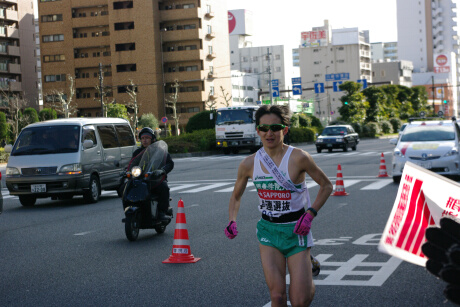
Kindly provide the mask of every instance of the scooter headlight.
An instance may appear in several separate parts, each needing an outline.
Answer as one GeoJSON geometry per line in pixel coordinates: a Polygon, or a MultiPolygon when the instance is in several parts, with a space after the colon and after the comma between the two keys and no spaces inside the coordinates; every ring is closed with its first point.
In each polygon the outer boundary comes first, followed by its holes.
{"type": "Polygon", "coordinates": [[[133,167],[131,172],[134,178],[139,177],[141,175],[142,171],[140,167],[136,166],[134,167],[133,167]]]}

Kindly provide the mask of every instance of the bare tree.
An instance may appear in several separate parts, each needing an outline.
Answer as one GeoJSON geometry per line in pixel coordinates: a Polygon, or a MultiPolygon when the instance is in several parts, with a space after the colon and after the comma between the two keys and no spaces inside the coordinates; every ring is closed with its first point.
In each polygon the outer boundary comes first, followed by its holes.
{"type": "Polygon", "coordinates": [[[72,105],[73,98],[75,94],[75,77],[68,74],[67,77],[70,83],[69,85],[68,92],[63,89],[54,89],[50,91],[50,92],[53,97],[53,106],[59,113],[64,114],[65,119],[69,117],[77,112],[77,107],[74,105],[72,105]]]}
{"type": "Polygon", "coordinates": [[[232,97],[233,96],[228,93],[226,93],[226,91],[224,87],[222,86],[220,86],[221,92],[222,92],[222,96],[221,96],[225,101],[225,103],[226,107],[230,107],[231,105],[232,97]]]}
{"type": "MultiPolygon", "coordinates": [[[[103,87],[101,91],[101,89],[100,85],[96,85],[95,88],[99,94],[100,96],[101,94],[103,98],[102,100],[103,108],[103,112],[102,117],[107,117],[107,115],[108,105],[115,102],[115,100],[111,95],[112,91],[110,87],[103,87]]],[[[100,102],[101,100],[99,96],[98,98],[94,98],[94,100],[100,102]]]]}
{"type": "Polygon", "coordinates": [[[21,116],[21,110],[27,105],[27,101],[19,94],[14,94],[10,92],[6,92],[2,90],[1,92],[2,100],[7,101],[8,105],[8,112],[9,116],[7,119],[9,132],[10,130],[13,135],[15,140],[17,138],[21,128],[25,126],[29,121],[28,116],[21,116]]]}
{"type": "Polygon", "coordinates": [[[166,98],[166,103],[167,107],[169,107],[173,109],[173,116],[172,116],[175,122],[175,128],[176,136],[179,135],[179,122],[180,114],[177,114],[177,107],[178,93],[180,85],[177,79],[176,78],[174,85],[171,86],[174,88],[174,93],[168,98],[166,98]]]}
{"type": "Polygon", "coordinates": [[[131,118],[132,124],[133,122],[133,128],[135,132],[138,126],[138,120],[139,106],[137,100],[137,85],[135,85],[132,79],[129,79],[130,83],[130,86],[126,87],[128,96],[129,94],[130,99],[126,105],[134,110],[134,114],[131,118]]]}

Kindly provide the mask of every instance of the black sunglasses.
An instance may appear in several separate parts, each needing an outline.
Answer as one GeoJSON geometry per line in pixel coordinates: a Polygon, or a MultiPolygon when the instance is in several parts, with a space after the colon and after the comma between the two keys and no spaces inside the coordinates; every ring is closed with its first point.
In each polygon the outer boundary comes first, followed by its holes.
{"type": "Polygon", "coordinates": [[[257,128],[260,131],[264,132],[268,132],[270,129],[272,132],[276,132],[281,130],[285,128],[287,126],[280,124],[275,124],[269,125],[263,124],[265,125],[258,125],[257,128]]]}

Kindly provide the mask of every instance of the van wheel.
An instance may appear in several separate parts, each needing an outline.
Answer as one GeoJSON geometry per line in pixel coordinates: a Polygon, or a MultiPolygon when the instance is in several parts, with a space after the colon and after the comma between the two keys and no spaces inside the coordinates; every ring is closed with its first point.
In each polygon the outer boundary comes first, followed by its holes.
{"type": "Polygon", "coordinates": [[[89,190],[84,192],[84,199],[85,203],[95,203],[99,200],[100,194],[100,185],[97,176],[93,175],[92,175],[90,179],[90,181],[89,190]]]}
{"type": "Polygon", "coordinates": [[[357,149],[357,144],[356,142],[352,148],[353,151],[356,151],[357,149]]]}
{"type": "Polygon", "coordinates": [[[317,148],[317,153],[321,153],[322,151],[322,149],[321,148],[317,148]]]}
{"type": "Polygon", "coordinates": [[[36,202],[36,198],[35,196],[25,195],[20,195],[19,198],[21,205],[25,207],[32,207],[34,206],[36,202]]]}
{"type": "Polygon", "coordinates": [[[230,154],[230,149],[228,148],[224,148],[223,151],[224,154],[226,155],[230,154]]]}

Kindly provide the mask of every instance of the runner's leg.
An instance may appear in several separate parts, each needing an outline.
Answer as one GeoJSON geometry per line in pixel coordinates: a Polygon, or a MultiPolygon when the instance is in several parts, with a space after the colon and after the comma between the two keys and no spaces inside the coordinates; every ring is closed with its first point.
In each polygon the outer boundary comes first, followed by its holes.
{"type": "Polygon", "coordinates": [[[284,256],[280,251],[273,247],[259,244],[261,259],[265,277],[267,285],[269,289],[272,305],[273,307],[278,306],[287,306],[286,281],[286,260],[284,256]]]}
{"type": "Polygon", "coordinates": [[[313,299],[315,292],[315,288],[312,277],[312,272],[311,268],[312,266],[310,258],[310,247],[307,250],[297,253],[289,257],[287,260],[290,277],[289,296],[289,300],[292,306],[309,306],[313,299]]]}

